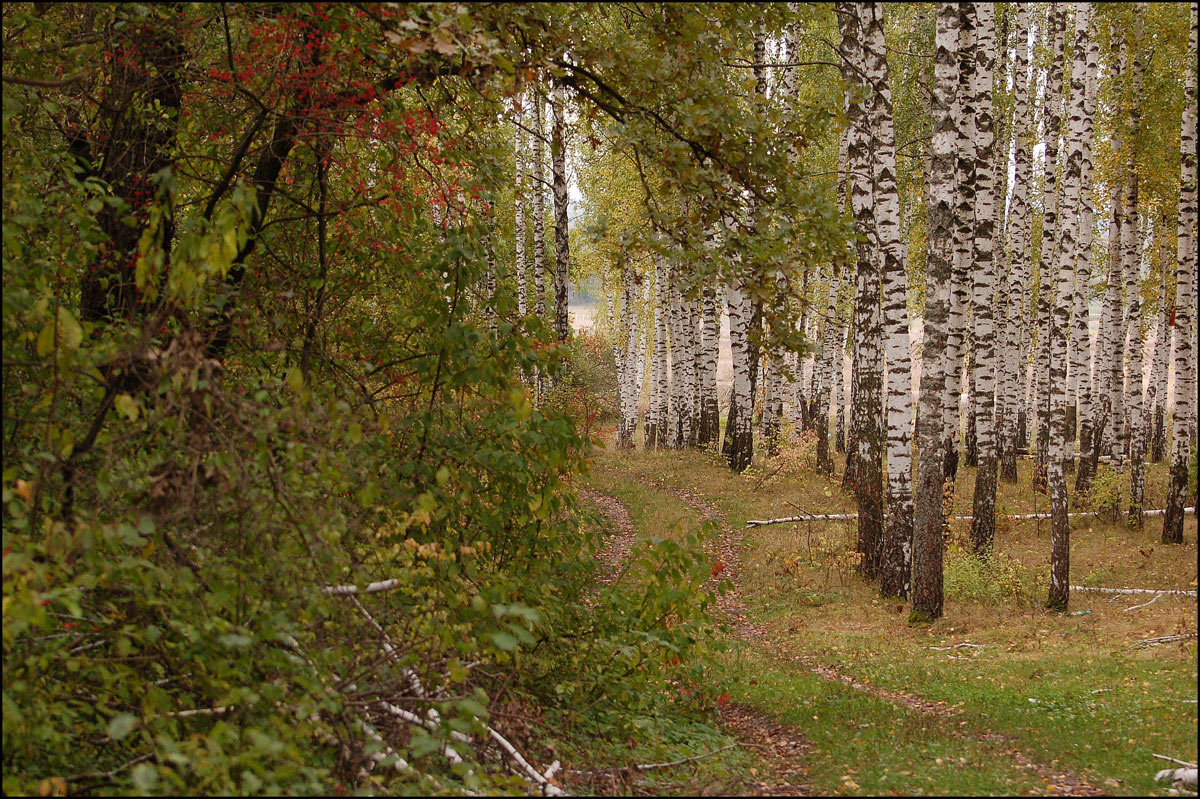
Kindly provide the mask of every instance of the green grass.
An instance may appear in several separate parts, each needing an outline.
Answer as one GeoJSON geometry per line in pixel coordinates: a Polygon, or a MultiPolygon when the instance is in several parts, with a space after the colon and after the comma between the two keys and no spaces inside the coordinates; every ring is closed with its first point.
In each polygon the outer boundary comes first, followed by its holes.
{"type": "MultiPolygon", "coordinates": [[[[856,534],[852,522],[763,527],[747,530],[742,554],[741,595],[752,620],[767,627],[767,639],[780,653],[809,655],[865,682],[958,706],[963,712],[949,719],[921,714],[830,681],[749,645],[723,656],[715,676],[732,696],[794,725],[816,745],[808,766],[814,789],[822,793],[1039,793],[1048,788],[1039,775],[1017,764],[1004,750],[1012,746],[1045,766],[1070,770],[1113,794],[1166,795],[1166,787],[1153,782],[1155,752],[1195,761],[1197,742],[1196,697],[1196,642],[1133,652],[1129,646],[1140,638],[1196,629],[1196,600],[1166,596],[1144,610],[1123,611],[1143,600],[1076,593],[1070,609],[1089,613],[1068,617],[1043,611],[1049,544],[1048,529],[1037,522],[1000,522],[996,542],[1004,568],[983,568],[965,556],[947,559],[947,615],[931,625],[909,625],[902,604],[878,599],[874,586],[858,577],[846,557],[856,534]],[[999,733],[1009,744],[952,736],[951,726],[967,734],[999,733]],[[984,648],[940,651],[925,648],[967,642],[982,644],[984,648]]],[[[753,475],[733,475],[713,456],[694,452],[623,453],[600,450],[587,483],[624,501],[641,535],[665,535],[699,529],[700,515],[673,495],[653,488],[653,480],[706,497],[737,530],[747,519],[791,515],[789,502],[814,512],[854,511],[854,499],[837,484],[806,469],[805,453],[787,452],[773,464],[756,463],[753,475]],[[788,466],[773,478],[763,479],[783,461],[788,466]]],[[[1075,524],[1072,543],[1073,582],[1112,586],[1195,587],[1195,518],[1188,517],[1184,547],[1158,546],[1154,520],[1139,531],[1086,519],[1075,524]]],[[[1045,509],[1045,497],[1032,493],[1025,467],[1020,484],[1000,486],[999,509],[1011,513],[1045,509]]],[[[955,512],[969,512],[974,469],[960,470],[955,512]]],[[[1161,493],[1162,467],[1148,469],[1149,497],[1161,493]]]]}

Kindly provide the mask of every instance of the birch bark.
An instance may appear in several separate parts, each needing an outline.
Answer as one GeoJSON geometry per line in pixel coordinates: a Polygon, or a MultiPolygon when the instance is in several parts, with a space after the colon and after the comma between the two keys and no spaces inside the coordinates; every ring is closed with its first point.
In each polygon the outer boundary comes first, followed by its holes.
{"type": "Polygon", "coordinates": [[[972,546],[977,555],[989,556],[994,543],[996,483],[998,465],[994,431],[995,351],[993,311],[996,269],[993,241],[995,234],[994,122],[992,97],[995,65],[995,6],[991,2],[977,5],[977,67],[974,80],[976,116],[976,218],[974,244],[974,304],[973,308],[975,411],[977,469],[973,500],[972,546]]]}
{"type": "Polygon", "coordinates": [[[896,184],[896,163],[893,112],[881,4],[872,3],[865,16],[864,71],[871,90],[871,127],[873,131],[874,220],[882,259],[883,280],[882,333],[886,335],[887,499],[881,566],[881,591],[883,595],[907,598],[910,587],[913,500],[912,489],[912,396],[906,274],[900,235],[899,200],[896,184]]]}
{"type": "Polygon", "coordinates": [[[527,312],[526,206],[525,195],[527,190],[525,176],[525,118],[523,93],[518,93],[514,100],[516,125],[515,138],[515,162],[516,168],[515,189],[514,244],[517,299],[519,315],[523,317],[527,312]]]}
{"type": "MultiPolygon", "coordinates": [[[[858,281],[855,314],[854,390],[852,420],[857,448],[853,477],[858,506],[858,534],[859,570],[871,578],[879,574],[883,524],[881,403],[882,379],[880,293],[879,263],[875,255],[875,229],[873,216],[872,139],[864,105],[851,95],[848,115],[854,130],[849,147],[849,161],[852,174],[851,203],[859,236],[857,269],[858,281]]],[[[864,5],[839,1],[836,6],[841,36],[842,69],[848,92],[854,92],[863,73],[864,5]]]]}
{"type": "Polygon", "coordinates": [[[570,252],[568,230],[568,205],[565,160],[565,125],[564,116],[565,90],[559,86],[554,89],[551,105],[553,117],[551,147],[551,154],[553,181],[553,204],[555,223],[555,267],[554,278],[555,300],[555,333],[558,341],[565,342],[570,334],[568,314],[568,283],[570,263],[570,252]]]}
{"type": "MultiPolygon", "coordinates": [[[[1069,512],[1064,469],[1064,445],[1066,434],[1066,365],[1069,316],[1073,295],[1071,284],[1078,251],[1076,244],[1079,226],[1078,215],[1083,146],[1088,41],[1090,34],[1092,3],[1076,4],[1074,56],[1071,83],[1070,120],[1061,196],[1061,221],[1056,233],[1057,288],[1050,332],[1050,359],[1049,390],[1052,413],[1047,470],[1047,484],[1051,506],[1051,576],[1047,607],[1065,612],[1069,599],[1069,512]]],[[[1053,13],[1064,15],[1066,9],[1056,9],[1053,13]]]]}
{"type": "Polygon", "coordinates": [[[1163,543],[1181,544],[1183,540],[1183,513],[1188,484],[1189,439],[1194,428],[1196,394],[1195,323],[1197,264],[1197,89],[1195,65],[1197,54],[1197,4],[1191,3],[1189,49],[1185,80],[1185,98],[1181,122],[1181,169],[1179,215],[1177,239],[1177,278],[1174,322],[1175,332],[1175,377],[1170,464],[1170,477],[1162,537],[1163,543]]]}
{"type": "Polygon", "coordinates": [[[930,202],[928,210],[926,301],[922,355],[922,374],[916,430],[919,452],[915,501],[912,576],[912,621],[933,621],[943,613],[943,558],[942,503],[944,471],[944,374],[946,363],[946,330],[953,262],[953,244],[955,152],[958,136],[953,108],[958,85],[958,61],[957,57],[959,16],[956,3],[939,3],[937,12],[935,42],[935,67],[932,108],[933,135],[928,194],[930,202]]]}

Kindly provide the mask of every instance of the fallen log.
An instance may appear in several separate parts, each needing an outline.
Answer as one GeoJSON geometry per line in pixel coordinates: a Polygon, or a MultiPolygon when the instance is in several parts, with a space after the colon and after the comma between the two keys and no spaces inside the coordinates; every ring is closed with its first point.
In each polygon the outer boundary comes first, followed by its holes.
{"type": "Polygon", "coordinates": [[[1183,768],[1165,769],[1156,773],[1155,780],[1160,782],[1166,780],[1173,782],[1176,786],[1195,791],[1198,784],[1197,774],[1198,770],[1197,764],[1154,753],[1153,757],[1182,766],[1183,768]]]}
{"type": "MultiPolygon", "coordinates": [[[[822,521],[845,521],[857,519],[858,513],[836,513],[834,514],[808,514],[801,516],[793,516],[762,520],[747,520],[746,528],[777,524],[822,521]]],[[[1008,514],[997,517],[1011,520],[1022,520],[1051,519],[1051,513],[1032,513],[1030,514],[1008,514]]],[[[1068,513],[1068,517],[1094,517],[1101,514],[1097,511],[1068,513]]],[[[1143,512],[1143,516],[1160,516],[1165,513],[1165,509],[1151,509],[1143,512]]],[[[950,518],[959,521],[970,521],[974,519],[974,515],[956,515],[950,518]]],[[[1195,514],[1196,507],[1188,507],[1184,509],[1185,514],[1195,514]]]]}
{"type": "Polygon", "coordinates": [[[1174,642],[1197,638],[1197,633],[1185,633],[1183,634],[1172,635],[1143,639],[1134,644],[1131,648],[1146,648],[1174,642]]]}

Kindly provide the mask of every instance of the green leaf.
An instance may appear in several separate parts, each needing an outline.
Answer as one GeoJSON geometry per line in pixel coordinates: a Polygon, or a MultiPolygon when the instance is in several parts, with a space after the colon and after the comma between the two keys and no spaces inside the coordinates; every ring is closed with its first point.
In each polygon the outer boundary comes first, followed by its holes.
{"type": "Polygon", "coordinates": [[[131,776],[132,781],[138,793],[145,795],[149,795],[157,785],[159,777],[157,767],[149,763],[142,763],[133,769],[131,776]]]}
{"type": "Polygon", "coordinates": [[[491,637],[493,644],[499,649],[503,651],[511,651],[516,649],[519,645],[518,640],[512,635],[506,632],[501,631],[493,634],[491,637]]]}
{"type": "Polygon", "coordinates": [[[126,713],[122,713],[111,719],[108,725],[107,730],[108,737],[115,741],[120,741],[129,735],[138,724],[138,720],[136,716],[126,713]]]}
{"type": "Polygon", "coordinates": [[[118,412],[132,422],[136,422],[139,416],[140,410],[138,403],[128,394],[119,394],[115,399],[114,404],[118,412]]]}
{"type": "Polygon", "coordinates": [[[298,394],[303,387],[304,381],[303,372],[297,367],[294,366],[289,368],[286,374],[285,381],[288,386],[293,392],[298,394]]]}

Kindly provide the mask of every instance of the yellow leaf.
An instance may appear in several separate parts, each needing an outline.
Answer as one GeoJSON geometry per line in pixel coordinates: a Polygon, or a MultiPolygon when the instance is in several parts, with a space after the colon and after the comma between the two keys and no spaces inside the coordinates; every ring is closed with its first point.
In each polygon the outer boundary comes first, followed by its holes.
{"type": "Polygon", "coordinates": [[[33,483],[31,483],[21,479],[16,479],[16,493],[23,498],[28,506],[32,504],[33,492],[33,483]]]}
{"type": "Polygon", "coordinates": [[[303,374],[299,368],[294,366],[288,369],[285,379],[287,385],[294,393],[299,393],[303,387],[304,378],[303,374]]]}
{"type": "Polygon", "coordinates": [[[140,413],[140,409],[138,403],[129,394],[120,394],[114,399],[114,404],[118,412],[132,422],[136,421],[140,413]]]}

